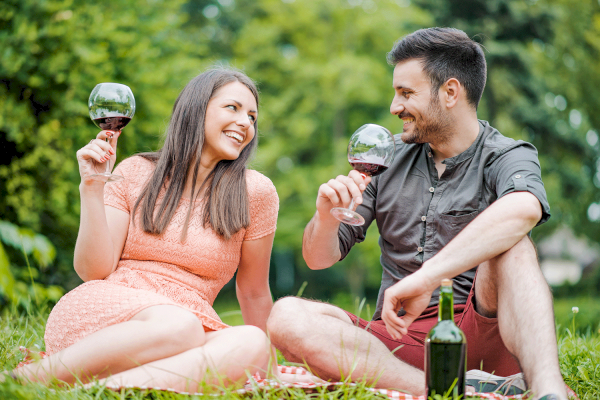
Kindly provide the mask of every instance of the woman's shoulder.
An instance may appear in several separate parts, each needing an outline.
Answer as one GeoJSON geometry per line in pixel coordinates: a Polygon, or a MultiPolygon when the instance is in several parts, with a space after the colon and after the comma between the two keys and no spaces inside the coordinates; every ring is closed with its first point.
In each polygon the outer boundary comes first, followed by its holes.
{"type": "Polygon", "coordinates": [[[154,162],[142,156],[138,155],[134,155],[127,158],[120,162],[115,169],[115,173],[118,170],[121,174],[125,174],[130,176],[134,179],[144,177],[149,174],[154,170],[155,166],[154,162]]]}
{"type": "Polygon", "coordinates": [[[269,196],[277,196],[276,188],[273,183],[268,177],[261,173],[255,170],[248,169],[246,172],[246,176],[247,188],[249,195],[251,199],[258,197],[269,196]]]}

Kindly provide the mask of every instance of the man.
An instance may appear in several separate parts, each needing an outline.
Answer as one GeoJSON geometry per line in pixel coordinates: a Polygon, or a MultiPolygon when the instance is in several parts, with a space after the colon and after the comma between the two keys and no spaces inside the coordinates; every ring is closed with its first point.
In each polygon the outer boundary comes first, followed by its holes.
{"type": "Polygon", "coordinates": [[[373,321],[368,322],[329,304],[288,297],[276,302],[268,322],[271,339],[288,360],[305,363],[323,379],[365,378],[379,387],[404,389],[414,394],[424,394],[423,343],[426,334],[437,321],[438,288],[443,278],[453,278],[455,298],[455,319],[466,335],[468,343],[468,369],[478,369],[504,376],[522,371],[536,399],[567,399],[559,367],[551,295],[539,268],[536,251],[528,235],[533,227],[546,221],[550,216],[535,148],[527,143],[506,138],[484,121],[477,120],[476,110],[486,82],[486,64],[482,49],[461,30],[433,28],[416,31],[398,41],[388,55],[388,61],[395,66],[393,76],[394,97],[389,111],[404,121],[403,133],[396,140],[396,155],[392,166],[380,176],[364,179],[356,170],[328,181],[319,188],[316,213],[305,229],[302,253],[310,269],[325,269],[344,258],[355,243],[363,241],[369,224],[375,219],[379,228],[383,278],[373,321]],[[367,220],[364,226],[354,227],[342,224],[330,215],[330,209],[339,206],[347,207],[353,197],[360,206],[356,209],[367,220]]]}

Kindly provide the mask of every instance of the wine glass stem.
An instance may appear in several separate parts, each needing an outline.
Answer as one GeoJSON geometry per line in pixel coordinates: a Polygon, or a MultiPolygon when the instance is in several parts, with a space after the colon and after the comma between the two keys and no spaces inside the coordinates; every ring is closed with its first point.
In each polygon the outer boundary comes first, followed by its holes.
{"type": "MultiPolygon", "coordinates": [[[[351,202],[348,208],[350,210],[354,211],[354,208],[355,202],[354,198],[352,198],[351,202]]],[[[367,175],[363,173],[360,173],[361,176],[363,180],[366,179],[367,175]]]]}
{"type": "MultiPolygon", "coordinates": [[[[112,157],[108,157],[110,158],[106,161],[106,174],[109,175],[111,174],[111,170],[110,163],[112,157]]],[[[106,142],[110,144],[110,138],[107,137],[106,140],[106,142]]],[[[115,134],[117,133],[119,132],[115,132],[115,134]]]]}
{"type": "Polygon", "coordinates": [[[354,208],[354,206],[355,202],[353,197],[351,201],[351,202],[348,208],[349,210],[353,210],[354,208]]]}

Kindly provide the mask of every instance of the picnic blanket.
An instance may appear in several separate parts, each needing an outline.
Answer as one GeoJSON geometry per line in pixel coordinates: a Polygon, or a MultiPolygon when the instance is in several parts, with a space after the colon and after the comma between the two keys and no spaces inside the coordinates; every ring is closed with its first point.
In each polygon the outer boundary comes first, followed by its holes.
{"type": "MultiPolygon", "coordinates": [[[[278,370],[280,374],[292,375],[298,378],[298,382],[289,383],[280,381],[273,379],[266,379],[256,375],[251,377],[246,383],[243,389],[240,389],[234,392],[241,395],[248,394],[250,395],[259,392],[267,392],[273,390],[284,388],[297,388],[308,392],[312,392],[322,390],[334,391],[343,387],[349,387],[356,386],[356,383],[340,382],[327,382],[321,380],[302,367],[278,365],[278,370]]],[[[392,400],[427,400],[426,395],[415,396],[395,390],[372,388],[368,388],[369,391],[386,396],[392,400]]],[[[494,400],[524,400],[528,398],[529,394],[506,396],[499,393],[479,393],[467,392],[465,396],[494,400]]],[[[24,355],[24,359],[18,364],[17,368],[28,364],[48,356],[45,352],[33,352],[23,346],[19,348],[24,355]]],[[[196,395],[201,395],[201,393],[195,393],[179,392],[169,388],[149,387],[141,387],[138,389],[146,389],[161,390],[183,394],[196,395]]],[[[567,386],[567,394],[571,400],[579,400],[577,394],[567,386]]],[[[113,390],[126,389],[132,389],[136,387],[124,386],[122,387],[109,387],[113,390]]]]}

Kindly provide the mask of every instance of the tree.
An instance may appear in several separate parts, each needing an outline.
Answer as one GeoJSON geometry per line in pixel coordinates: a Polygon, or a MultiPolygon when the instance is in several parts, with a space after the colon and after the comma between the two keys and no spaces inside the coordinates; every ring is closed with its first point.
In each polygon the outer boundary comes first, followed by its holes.
{"type": "Polygon", "coordinates": [[[595,86],[590,83],[598,79],[595,68],[598,64],[598,28],[594,22],[598,15],[598,4],[592,0],[574,3],[560,0],[538,1],[486,0],[423,0],[418,3],[433,14],[436,25],[460,28],[484,46],[488,67],[488,80],[479,112],[480,118],[487,119],[505,135],[531,142],[538,148],[543,177],[553,217],[550,221],[534,231],[534,238],[541,238],[560,226],[565,224],[578,233],[583,233],[595,240],[600,240],[598,225],[600,218],[599,204],[596,220],[588,218],[587,211],[600,196],[600,175],[593,184],[593,176],[598,174],[598,140],[594,128],[599,123],[594,112],[598,97],[591,89],[595,86]],[[567,99],[580,104],[574,108],[567,108],[567,99]],[[579,110],[589,110],[590,119],[579,110]]]}
{"type": "Polygon", "coordinates": [[[72,271],[72,254],[78,227],[79,207],[79,177],[75,152],[98,133],[88,116],[87,100],[92,88],[99,82],[111,81],[124,83],[131,87],[138,100],[137,113],[119,141],[119,160],[135,152],[155,149],[179,89],[204,66],[201,57],[207,49],[194,38],[184,36],[180,29],[186,15],[179,13],[182,1],[150,2],[142,8],[136,0],[124,0],[115,8],[113,2],[100,0],[92,3],[81,0],[7,0],[0,4],[0,139],[3,148],[0,163],[0,212],[3,218],[47,235],[58,248],[58,273],[39,278],[71,288],[79,281],[72,271]]]}
{"type": "MultiPolygon", "coordinates": [[[[327,298],[339,289],[348,290],[348,283],[354,295],[363,296],[366,289],[377,290],[381,272],[375,223],[369,233],[367,243],[353,249],[352,255],[330,271],[309,272],[301,256],[302,232],[315,210],[315,200],[319,185],[339,174],[347,174],[351,167],[347,162],[346,149],[351,134],[363,124],[372,122],[387,126],[394,132],[400,132],[402,122],[389,114],[389,101],[392,97],[391,68],[386,61],[386,54],[400,34],[411,32],[414,23],[427,24],[428,14],[403,2],[386,1],[372,2],[328,0],[309,3],[274,0],[254,2],[252,18],[235,34],[221,36],[230,37],[228,58],[258,81],[262,98],[259,120],[260,142],[255,166],[274,181],[281,199],[275,253],[283,252],[289,256],[276,255],[274,266],[275,273],[290,273],[283,264],[293,262],[297,266],[295,290],[287,289],[287,293],[294,293],[304,280],[310,281],[305,294],[327,298]]],[[[230,12],[223,8],[220,15],[224,18],[230,12]]],[[[237,11],[247,13],[245,8],[237,11]]]]}

